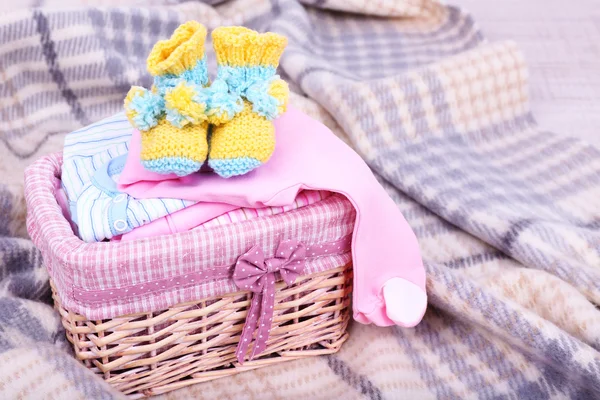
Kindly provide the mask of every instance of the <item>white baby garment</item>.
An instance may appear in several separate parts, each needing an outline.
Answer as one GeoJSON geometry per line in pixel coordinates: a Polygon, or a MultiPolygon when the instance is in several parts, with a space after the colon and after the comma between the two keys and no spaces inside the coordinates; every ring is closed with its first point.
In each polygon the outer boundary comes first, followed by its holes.
{"type": "Polygon", "coordinates": [[[86,242],[96,242],[118,236],[157,219],[173,213],[196,203],[195,201],[163,198],[157,199],[135,199],[128,195],[118,191],[116,183],[125,164],[128,147],[133,129],[123,112],[66,135],[63,153],[62,185],[67,195],[72,220],[77,225],[79,237],[86,242]]]}

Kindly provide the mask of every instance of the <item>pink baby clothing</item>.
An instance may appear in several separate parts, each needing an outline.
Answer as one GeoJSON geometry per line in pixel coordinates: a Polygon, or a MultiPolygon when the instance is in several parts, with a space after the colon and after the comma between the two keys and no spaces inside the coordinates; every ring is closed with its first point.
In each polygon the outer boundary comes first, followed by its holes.
{"type": "Polygon", "coordinates": [[[303,207],[315,203],[328,197],[330,193],[323,191],[312,191],[304,190],[298,195],[292,204],[281,207],[245,208],[223,203],[208,203],[200,202],[135,229],[121,236],[116,240],[127,241],[150,237],[177,233],[199,228],[206,228],[268,216],[274,215],[303,207]]]}
{"type": "Polygon", "coordinates": [[[188,231],[197,227],[219,216],[240,208],[238,206],[222,203],[206,202],[199,202],[176,212],[153,221],[148,224],[140,226],[135,229],[116,238],[117,241],[129,241],[149,237],[188,231]]]}
{"type": "Polygon", "coordinates": [[[350,200],[357,212],[352,241],[352,251],[354,274],[353,305],[354,319],[362,323],[373,323],[380,326],[415,326],[422,318],[426,309],[425,274],[416,237],[392,200],[378,182],[360,156],[339,139],[324,125],[290,106],[288,111],[274,122],[276,131],[276,149],[268,163],[245,175],[224,179],[213,173],[199,173],[181,177],[159,175],[143,169],[139,159],[140,133],[134,130],[127,162],[119,179],[119,189],[136,198],[158,198],[166,196],[203,202],[214,202],[254,208],[290,205],[301,190],[323,190],[340,193],[350,200]]]}
{"type": "MultiPolygon", "coordinates": [[[[283,207],[245,208],[219,203],[197,203],[170,215],[165,216],[146,225],[141,226],[123,235],[114,237],[110,241],[130,241],[149,237],[172,234],[200,228],[209,228],[278,214],[301,208],[325,199],[331,194],[325,191],[304,191],[300,192],[292,204],[283,207]]],[[[77,227],[71,220],[69,203],[65,192],[62,188],[56,187],[56,198],[65,219],[69,221],[74,233],[78,232],[77,227]]]]}
{"type": "MultiPolygon", "coordinates": [[[[208,228],[268,216],[275,215],[312,204],[325,199],[331,194],[325,191],[311,191],[305,190],[300,193],[292,204],[283,207],[245,208],[219,203],[198,203],[172,214],[153,221],[147,225],[143,225],[125,234],[112,238],[111,241],[130,241],[149,237],[172,234],[200,228],[208,228]]],[[[77,227],[71,220],[69,203],[65,192],[60,186],[56,188],[56,198],[65,219],[69,222],[74,233],[78,232],[77,227]]]]}
{"type": "Polygon", "coordinates": [[[210,228],[222,225],[250,220],[258,218],[271,216],[299,209],[326,199],[332,194],[326,191],[317,191],[305,190],[300,192],[292,204],[278,207],[250,208],[244,207],[233,210],[226,213],[201,224],[196,228],[210,228]]]}

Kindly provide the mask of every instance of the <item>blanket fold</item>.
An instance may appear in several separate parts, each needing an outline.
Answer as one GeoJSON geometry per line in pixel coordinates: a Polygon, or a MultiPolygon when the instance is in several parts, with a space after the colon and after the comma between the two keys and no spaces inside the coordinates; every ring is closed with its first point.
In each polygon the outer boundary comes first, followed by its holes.
{"type": "MultiPolygon", "coordinates": [[[[150,86],[143,60],[154,42],[164,38],[185,20],[196,19],[212,30],[219,25],[240,24],[259,31],[272,31],[285,35],[290,43],[280,62],[281,76],[290,82],[291,104],[324,123],[357,150],[390,195],[417,236],[425,264],[430,305],[422,323],[413,329],[351,325],[350,337],[338,354],[289,362],[182,389],[162,398],[390,398],[600,398],[600,150],[581,141],[539,130],[530,109],[527,67],[520,51],[513,42],[488,42],[465,11],[428,0],[352,1],[241,0],[181,3],[153,0],[150,6],[131,1],[102,1],[103,7],[58,8],[57,1],[47,0],[44,7],[7,13],[0,18],[0,277],[0,398],[73,398],[120,398],[120,394],[72,358],[57,314],[52,309],[47,276],[39,254],[24,232],[25,209],[22,191],[23,169],[37,158],[62,149],[63,134],[118,112],[130,85],[150,86]]],[[[210,66],[215,55],[207,52],[210,66]]]]}

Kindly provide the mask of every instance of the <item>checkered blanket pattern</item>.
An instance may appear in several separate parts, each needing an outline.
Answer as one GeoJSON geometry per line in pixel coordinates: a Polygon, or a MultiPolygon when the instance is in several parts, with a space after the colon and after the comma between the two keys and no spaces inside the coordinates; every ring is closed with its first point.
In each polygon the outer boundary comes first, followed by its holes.
{"type": "Polygon", "coordinates": [[[23,169],[39,157],[60,150],[63,134],[118,111],[130,84],[149,85],[143,62],[153,42],[168,35],[180,22],[195,18],[211,28],[225,24],[243,24],[259,30],[272,30],[287,35],[290,43],[280,66],[293,91],[291,102],[330,127],[364,157],[418,235],[428,274],[429,309],[422,323],[413,329],[383,328],[352,324],[350,338],[337,355],[296,361],[182,389],[163,398],[307,398],[314,399],[497,398],[524,399],[559,398],[592,399],[600,396],[600,151],[580,141],[538,129],[529,108],[527,67],[521,53],[512,42],[489,43],[482,35],[472,18],[460,9],[426,0],[305,0],[237,0],[207,3],[166,1],[100,0],[92,7],[50,0],[34,1],[31,7],[2,14],[0,27],[0,229],[0,398],[113,398],[120,396],[71,358],[58,318],[49,305],[48,276],[24,228],[23,169]]]}

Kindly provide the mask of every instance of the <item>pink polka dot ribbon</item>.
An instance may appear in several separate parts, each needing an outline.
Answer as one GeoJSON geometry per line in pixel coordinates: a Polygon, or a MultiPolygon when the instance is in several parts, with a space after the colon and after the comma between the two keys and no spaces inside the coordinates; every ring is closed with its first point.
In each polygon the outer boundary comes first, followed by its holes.
{"type": "Polygon", "coordinates": [[[233,278],[240,289],[252,291],[255,295],[257,304],[254,308],[255,312],[267,309],[270,305],[258,307],[261,302],[274,300],[274,282],[270,288],[265,282],[277,281],[279,275],[287,284],[293,283],[297,276],[304,272],[304,261],[319,257],[343,254],[351,250],[352,235],[349,235],[332,242],[304,245],[295,240],[289,240],[281,242],[273,258],[264,261],[264,252],[256,246],[237,259],[244,262],[233,265],[224,265],[185,273],[180,275],[118,287],[109,287],[92,290],[74,286],[73,293],[75,300],[96,304],[123,300],[129,298],[140,298],[144,296],[163,296],[166,292],[186,288],[213,280],[227,278],[233,278]],[[272,290],[265,299],[263,290],[272,290]],[[247,271],[252,271],[256,275],[245,276],[247,271]],[[253,253],[255,257],[258,250],[260,259],[251,258],[253,253]],[[245,271],[241,271],[246,267],[238,267],[242,264],[250,267],[245,271]],[[259,279],[267,274],[271,277],[270,281],[266,278],[259,279]],[[237,278],[231,275],[240,273],[237,278]],[[259,268],[254,262],[259,261],[259,268]]]}
{"type": "Polygon", "coordinates": [[[259,246],[255,246],[239,258],[235,266],[233,277],[235,284],[242,290],[247,290],[253,292],[251,304],[236,352],[238,361],[242,364],[253,336],[256,330],[256,336],[250,360],[263,351],[266,347],[271,329],[275,300],[275,290],[276,274],[277,272],[287,285],[292,285],[298,276],[304,272],[306,253],[306,247],[301,243],[295,240],[287,240],[280,243],[273,258],[265,259],[264,252],[259,246]]]}

